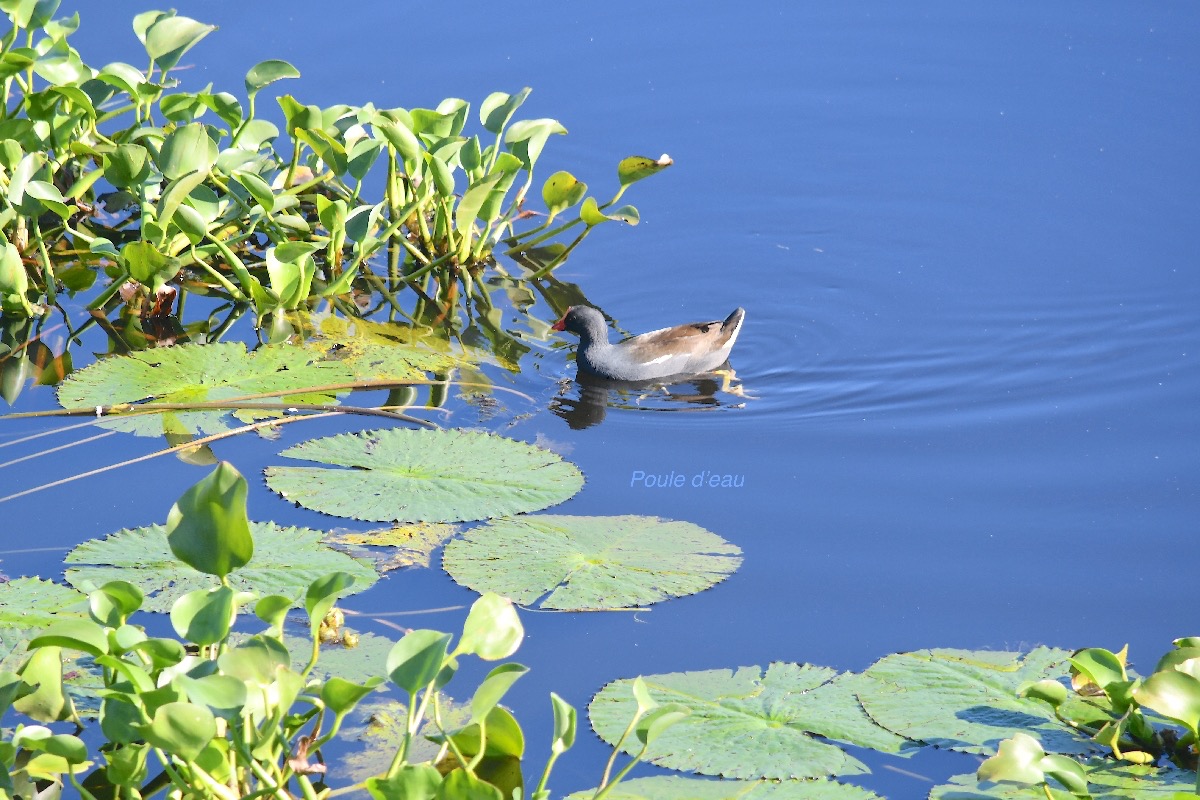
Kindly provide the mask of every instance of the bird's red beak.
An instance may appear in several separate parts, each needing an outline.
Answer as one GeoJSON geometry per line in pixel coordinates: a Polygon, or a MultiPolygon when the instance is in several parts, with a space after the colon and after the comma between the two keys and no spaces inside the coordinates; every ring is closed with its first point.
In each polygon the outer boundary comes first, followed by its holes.
{"type": "Polygon", "coordinates": [[[555,331],[560,331],[560,332],[565,330],[565,320],[571,309],[569,307],[566,313],[564,313],[563,317],[551,326],[551,329],[555,331]]]}

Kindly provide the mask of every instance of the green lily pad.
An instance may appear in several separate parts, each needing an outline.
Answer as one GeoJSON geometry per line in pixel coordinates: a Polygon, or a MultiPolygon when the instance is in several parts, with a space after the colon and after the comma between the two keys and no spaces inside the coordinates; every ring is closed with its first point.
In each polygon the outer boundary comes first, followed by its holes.
{"type": "Polygon", "coordinates": [[[445,551],[442,565],[457,582],[480,592],[493,591],[523,605],[562,610],[594,610],[627,608],[703,591],[732,574],[741,563],[740,549],[715,534],[691,523],[640,516],[596,516],[543,515],[501,520],[470,531],[464,538],[450,542],[445,551]]]}
{"type": "Polygon", "coordinates": [[[995,753],[999,742],[1020,731],[1040,738],[1045,751],[1074,754],[1096,752],[1099,746],[1057,719],[1049,704],[1030,698],[1020,698],[1016,692],[1023,683],[1046,679],[1056,680],[1067,676],[1069,651],[1040,647],[1028,653],[952,650],[928,650],[890,655],[876,662],[862,674],[858,690],[863,707],[875,722],[904,737],[950,749],[988,755],[995,753]]]}
{"type": "MultiPolygon", "coordinates": [[[[1084,762],[1092,800],[1172,800],[1194,796],[1196,773],[1184,770],[1119,763],[1110,759],[1090,759],[1084,762]]],[[[1045,800],[1046,795],[1040,786],[1023,786],[1007,784],[979,784],[974,773],[954,776],[947,783],[933,788],[929,795],[929,800],[1045,800]]],[[[1054,795],[1069,798],[1069,794],[1060,791],[1054,795]]]]}
{"type": "MultiPolygon", "coordinates": [[[[105,538],[86,541],[68,554],[65,560],[71,566],[64,575],[70,584],[85,592],[116,579],[126,580],[142,589],[146,598],[143,608],[150,611],[168,611],[177,598],[189,591],[214,586],[213,578],[181,565],[170,551],[165,528],[159,524],[135,529],[121,530],[105,538]]],[[[376,582],[377,574],[362,563],[323,544],[321,532],[303,528],[281,528],[270,522],[251,522],[251,530],[255,543],[254,556],[245,566],[228,574],[230,583],[235,589],[252,591],[261,595],[278,594],[297,598],[296,606],[302,606],[305,591],[312,581],[333,571],[347,572],[356,578],[351,592],[360,592],[376,582]]]]}
{"type": "Polygon", "coordinates": [[[565,501],[582,487],[583,477],[577,468],[549,451],[488,433],[467,431],[391,429],[341,435],[313,440],[283,451],[283,455],[352,469],[334,469],[319,467],[271,467],[266,470],[267,484],[282,496],[305,507],[328,514],[365,520],[409,522],[448,522],[474,520],[537,510],[565,501]]]}
{"type": "MultiPolygon", "coordinates": [[[[267,346],[248,353],[244,344],[237,342],[170,347],[110,357],[69,375],[59,387],[58,400],[66,408],[88,407],[151,400],[170,403],[223,401],[242,396],[349,382],[353,376],[340,362],[322,361],[316,353],[289,345],[267,346]]],[[[232,427],[225,421],[226,411],[164,412],[165,413],[103,419],[100,425],[146,437],[167,434],[210,434],[222,432],[232,427]]],[[[286,395],[287,404],[336,403],[334,391],[286,395]]],[[[263,413],[237,413],[242,420],[263,419],[263,413]]]]}
{"type": "MultiPolygon", "coordinates": [[[[864,788],[828,780],[761,781],[709,780],[679,776],[656,776],[623,781],[605,796],[613,800],[882,800],[879,795],[864,788]]],[[[588,800],[595,795],[595,788],[567,795],[567,800],[588,800]]]]}
{"type": "MultiPolygon", "coordinates": [[[[655,702],[683,705],[691,714],[665,731],[650,747],[647,760],[669,768],[731,778],[788,780],[866,773],[867,767],[828,739],[897,754],[907,745],[903,739],[873,724],[862,712],[851,686],[834,669],[790,663],[773,663],[764,671],[759,667],[654,675],[642,677],[655,702]]],[[[607,742],[615,745],[638,706],[632,692],[633,680],[624,679],[607,685],[590,701],[589,715],[594,731],[607,742]]],[[[629,753],[641,744],[627,742],[625,748],[629,753]]]]}
{"type": "Polygon", "coordinates": [[[74,588],[36,577],[23,577],[0,584],[0,628],[34,629],[46,626],[70,616],[88,617],[87,597],[74,588]]]}

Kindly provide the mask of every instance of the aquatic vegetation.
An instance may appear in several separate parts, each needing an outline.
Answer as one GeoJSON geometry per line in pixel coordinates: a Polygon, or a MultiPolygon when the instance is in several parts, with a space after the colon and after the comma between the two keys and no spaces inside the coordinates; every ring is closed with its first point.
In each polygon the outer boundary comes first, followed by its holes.
{"type": "Polygon", "coordinates": [[[529,207],[536,165],[549,139],[567,131],[554,119],[514,119],[531,90],[491,93],[477,106],[478,133],[469,132],[470,103],[450,97],[432,109],[337,105],[321,108],[284,94],[279,100],[283,130],[259,112],[259,94],[277,82],[300,77],[293,65],[275,58],[258,63],[244,77],[245,100],[211,86],[184,92],[172,74],[181,58],[216,28],[163,10],[137,14],[132,25],[150,60],[146,70],[121,62],[91,68],[67,41],[80,24],[79,16],[53,21],[58,2],[5,4],[12,28],[0,43],[0,76],[9,102],[0,114],[0,228],[7,237],[0,248],[0,302],[6,316],[33,317],[56,305],[58,293],[90,290],[100,269],[111,282],[88,302],[93,310],[121,301],[139,306],[144,317],[169,316],[179,287],[251,306],[261,315],[295,310],[325,298],[347,313],[357,313],[351,292],[414,290],[418,304],[433,296],[449,303],[470,294],[500,244],[509,257],[528,258],[537,277],[547,276],[594,227],[610,220],[637,225],[637,209],[616,204],[630,185],[671,165],[670,158],[629,157],[619,161],[614,195],[605,203],[588,194],[588,186],[564,170],[551,175],[541,186],[542,213],[529,207]],[[382,172],[384,197],[365,199],[365,178],[382,172]],[[536,259],[575,227],[582,231],[548,261],[536,259]]]}

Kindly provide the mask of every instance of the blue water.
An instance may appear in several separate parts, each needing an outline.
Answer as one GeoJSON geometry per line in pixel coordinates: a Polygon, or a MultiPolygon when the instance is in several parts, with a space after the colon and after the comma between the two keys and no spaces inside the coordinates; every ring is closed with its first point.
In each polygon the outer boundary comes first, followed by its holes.
{"type": "MultiPolygon", "coordinates": [[[[532,417],[500,432],[556,446],[584,470],[589,483],[560,513],[655,515],[698,522],[744,548],[744,568],[716,589],[638,614],[524,615],[530,636],[519,657],[534,669],[515,696],[534,760],[545,750],[551,688],[581,707],[604,682],[637,674],[798,660],[856,670],[891,652],[936,646],[1003,649],[1130,645],[1134,661],[1148,668],[1176,635],[1197,634],[1200,496],[1200,250],[1194,224],[1200,201],[1200,9],[1192,4],[757,3],[456,5],[455,10],[298,2],[275,8],[180,0],[179,11],[222,27],[185,59],[207,67],[179,73],[188,86],[240,91],[243,73],[263,57],[290,59],[304,76],[283,86],[307,103],[431,106],[447,95],[478,102],[491,91],[535,87],[523,115],[558,117],[571,133],[548,144],[539,174],[569,168],[603,197],[615,189],[614,164],[623,155],[670,153],[677,165],[628,191],[644,223],[599,228],[560,272],[632,333],[747,308],[747,325],[731,360],[749,398],[721,395],[721,407],[693,414],[613,409],[592,427],[572,428],[550,409],[560,379],[574,374],[565,347],[536,341],[513,385],[537,399],[532,417]],[[704,472],[738,477],[740,488],[647,489],[634,475],[704,472]]],[[[4,529],[50,530],[36,543],[63,547],[126,526],[161,521],[170,502],[201,475],[196,468],[162,460],[5,504],[4,529]]],[[[470,594],[434,571],[397,575],[351,605],[366,611],[469,603],[470,594]]],[[[145,62],[125,16],[80,4],[84,28],[72,40],[91,62],[145,62]]],[[[146,443],[114,438],[2,474],[6,486],[23,486],[146,451],[146,443]]],[[[355,424],[342,421],[286,431],[279,442],[243,440],[217,449],[251,475],[288,443],[355,424]]],[[[585,736],[559,770],[561,791],[593,785],[606,751],[585,736]]],[[[251,514],[318,527],[329,523],[261,491],[251,498],[251,514]]],[[[929,784],[882,769],[862,782],[893,798],[921,797],[929,784]]],[[[938,781],[973,764],[944,754],[902,766],[938,781]]],[[[58,571],[45,556],[5,555],[7,573],[58,571]]],[[[16,410],[51,405],[50,391],[28,389],[16,410]]],[[[452,629],[460,617],[442,613],[414,623],[452,629]]]]}

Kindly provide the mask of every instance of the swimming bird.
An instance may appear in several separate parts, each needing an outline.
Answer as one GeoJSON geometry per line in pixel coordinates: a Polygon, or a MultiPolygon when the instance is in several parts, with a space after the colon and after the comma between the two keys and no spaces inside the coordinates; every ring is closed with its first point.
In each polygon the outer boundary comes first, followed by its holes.
{"type": "Polygon", "coordinates": [[[649,381],[675,376],[694,375],[712,371],[724,364],[738,336],[745,314],[744,309],[738,307],[724,321],[696,322],[653,331],[613,344],[608,341],[608,329],[603,315],[598,309],[588,306],[571,306],[561,319],[552,326],[553,330],[573,332],[581,338],[576,357],[577,368],[585,374],[617,381],[649,381]]]}

